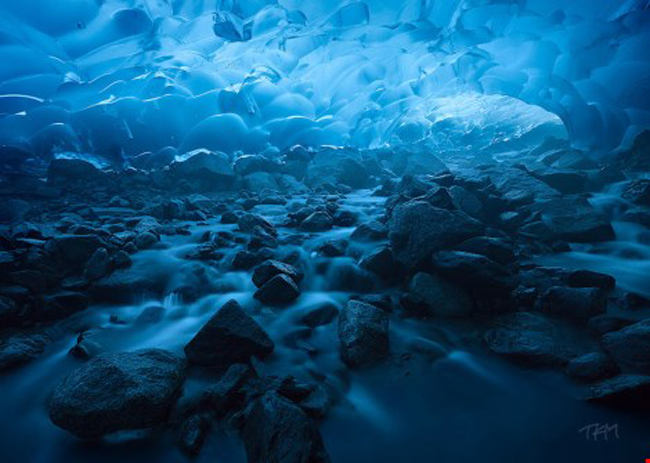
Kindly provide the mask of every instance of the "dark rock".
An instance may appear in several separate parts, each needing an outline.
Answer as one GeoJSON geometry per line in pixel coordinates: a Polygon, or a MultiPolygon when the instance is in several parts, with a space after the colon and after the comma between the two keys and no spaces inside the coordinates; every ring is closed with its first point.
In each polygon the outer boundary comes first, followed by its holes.
{"type": "Polygon", "coordinates": [[[606,349],[620,365],[642,372],[650,372],[650,320],[643,320],[620,330],[608,333],[603,338],[603,344],[606,349]]]}
{"type": "Polygon", "coordinates": [[[460,251],[441,251],[433,255],[432,262],[433,266],[437,272],[473,292],[478,294],[501,295],[509,293],[516,287],[516,280],[512,273],[505,267],[500,265],[484,256],[460,251]]]}
{"type": "Polygon", "coordinates": [[[495,327],[487,331],[484,337],[485,342],[491,351],[512,361],[528,366],[538,367],[559,366],[565,365],[571,356],[569,351],[561,343],[556,340],[557,334],[553,325],[541,315],[527,312],[519,312],[500,317],[497,321],[495,327]]]}
{"type": "Polygon", "coordinates": [[[614,159],[614,167],[616,171],[624,170],[628,170],[646,172],[650,171],[650,130],[645,130],[637,136],[631,149],[620,153],[617,158],[614,159]]]}
{"type": "Polygon", "coordinates": [[[254,297],[264,303],[274,305],[288,304],[300,296],[300,291],[293,279],[285,274],[278,274],[272,278],[254,293],[254,297]]]}
{"type": "Polygon", "coordinates": [[[359,263],[359,266],[364,269],[376,274],[386,279],[394,278],[399,274],[400,266],[394,259],[390,247],[385,246],[374,249],[362,257],[359,263]]]}
{"type": "Polygon", "coordinates": [[[25,334],[23,335],[17,335],[1,340],[0,341],[0,372],[8,370],[22,365],[36,358],[42,354],[46,346],[49,341],[47,337],[39,334],[25,334]]]}
{"type": "Polygon", "coordinates": [[[276,162],[261,155],[246,155],[238,157],[234,164],[234,171],[243,176],[256,172],[279,172],[281,165],[276,162]]]}
{"type": "Polygon", "coordinates": [[[546,200],[559,197],[560,193],[543,182],[535,178],[523,169],[517,168],[507,168],[499,166],[490,176],[493,183],[497,190],[505,200],[513,205],[518,205],[527,204],[536,201],[546,200]]]}
{"type": "Polygon", "coordinates": [[[247,175],[242,179],[245,188],[249,191],[253,192],[260,193],[266,190],[271,190],[276,191],[280,188],[273,175],[267,172],[255,172],[247,175]]]}
{"type": "Polygon", "coordinates": [[[165,423],[170,409],[179,392],[185,377],[185,362],[167,351],[159,349],[147,349],[126,353],[101,354],[71,373],[56,386],[48,402],[48,410],[50,418],[54,423],[80,438],[87,439],[99,438],[105,435],[123,430],[134,430],[156,427],[165,423]]]}
{"type": "Polygon", "coordinates": [[[210,428],[210,421],[206,416],[198,414],[193,414],[184,420],[181,424],[179,430],[179,444],[182,451],[191,456],[198,455],[205,439],[210,428]]]}
{"type": "Polygon", "coordinates": [[[440,250],[466,240],[481,233],[483,225],[461,212],[435,208],[423,201],[412,201],[397,206],[393,212],[389,225],[389,235],[394,257],[409,269],[415,268],[423,263],[428,263],[432,254],[440,250]]]}
{"type": "Polygon", "coordinates": [[[89,298],[85,292],[69,291],[60,291],[56,293],[42,297],[42,302],[31,316],[40,321],[50,321],[65,318],[75,313],[79,312],[88,308],[89,302],[89,298]]]}
{"type": "Polygon", "coordinates": [[[303,220],[300,226],[300,230],[308,232],[314,232],[325,231],[331,229],[333,224],[333,220],[331,216],[327,213],[323,211],[318,211],[313,213],[303,220]]]}
{"type": "Polygon", "coordinates": [[[93,235],[62,235],[51,240],[48,244],[48,249],[62,262],[76,268],[85,264],[98,249],[106,246],[103,240],[97,236],[93,235]]]}
{"type": "Polygon", "coordinates": [[[275,393],[267,393],[254,402],[245,418],[242,435],[249,463],[329,463],[330,459],[324,446],[321,436],[312,420],[295,404],[275,393]]]}
{"type": "Polygon", "coordinates": [[[271,260],[267,260],[255,268],[252,279],[255,286],[259,288],[266,284],[270,280],[277,275],[283,274],[289,276],[297,285],[303,279],[304,274],[291,265],[279,261],[271,260]]]}
{"type": "Polygon", "coordinates": [[[369,174],[367,170],[361,162],[361,158],[358,152],[348,149],[340,149],[333,148],[326,149],[316,154],[308,166],[305,180],[306,184],[313,188],[329,183],[335,185],[340,184],[344,184],[354,188],[363,188],[368,186],[369,174]]]}
{"type": "Polygon", "coordinates": [[[572,287],[581,288],[579,287],[598,288],[608,290],[612,289],[616,286],[616,282],[615,278],[609,275],[597,272],[586,270],[577,270],[571,272],[567,277],[567,284],[572,287]]]}
{"type": "Polygon", "coordinates": [[[318,249],[321,254],[327,257],[339,257],[344,255],[348,245],[348,242],[344,240],[331,240],[322,244],[318,249]]]}
{"type": "Polygon", "coordinates": [[[79,159],[55,159],[50,162],[47,175],[48,182],[57,185],[64,185],[69,182],[82,181],[92,181],[97,179],[101,173],[92,163],[79,159]]]}
{"type": "Polygon", "coordinates": [[[194,151],[187,153],[182,156],[169,166],[170,171],[175,179],[184,179],[191,181],[202,189],[213,189],[220,190],[229,188],[234,180],[234,174],[228,158],[224,153],[216,152],[211,152],[203,149],[199,149],[194,151]]]}
{"type": "Polygon", "coordinates": [[[224,224],[234,224],[238,223],[239,219],[239,217],[234,212],[230,211],[226,211],[221,215],[220,222],[224,224]]]}
{"type": "Polygon", "coordinates": [[[235,254],[231,267],[234,270],[248,270],[255,266],[259,261],[259,256],[255,253],[247,251],[240,251],[235,254]]]}
{"type": "Polygon", "coordinates": [[[373,365],[386,359],[389,354],[389,337],[388,328],[389,322],[387,314],[383,311],[372,305],[357,301],[351,300],[339,315],[338,334],[341,350],[341,356],[344,363],[353,368],[373,365]]]}
{"type": "Polygon", "coordinates": [[[202,366],[226,367],[233,364],[248,362],[251,356],[263,358],[271,354],[275,346],[268,336],[255,320],[248,315],[235,300],[230,300],[219,309],[185,347],[185,354],[190,362],[202,366]]]}
{"type": "Polygon", "coordinates": [[[426,273],[420,272],[413,276],[409,283],[408,292],[403,299],[402,303],[410,314],[421,317],[431,317],[435,316],[450,317],[460,317],[469,315],[473,310],[473,304],[471,299],[467,293],[461,288],[453,283],[439,276],[426,273]]]}
{"type": "Polygon", "coordinates": [[[533,206],[533,210],[538,211],[542,214],[542,220],[555,234],[559,238],[571,242],[593,242],[613,240],[616,235],[610,223],[603,214],[599,213],[584,197],[564,197],[537,203],[533,206]]]}
{"type": "Polygon", "coordinates": [[[465,241],[453,247],[457,250],[484,256],[497,263],[504,265],[510,264],[515,261],[515,252],[513,246],[502,239],[492,237],[478,236],[465,241]]]}
{"type": "Polygon", "coordinates": [[[96,280],[105,276],[109,273],[110,269],[111,260],[107,250],[104,248],[99,248],[91,256],[86,265],[85,275],[90,280],[96,280]]]}
{"type": "Polygon", "coordinates": [[[650,207],[650,179],[639,179],[631,182],[623,188],[622,197],[638,205],[650,207]]]}
{"type": "Polygon", "coordinates": [[[253,233],[256,227],[261,227],[265,232],[274,237],[278,236],[277,230],[267,221],[262,217],[258,215],[249,213],[245,213],[239,217],[238,221],[238,225],[240,230],[245,233],[253,233]]]}
{"type": "Polygon", "coordinates": [[[140,250],[144,250],[149,249],[157,244],[159,240],[157,236],[150,232],[145,232],[137,235],[135,242],[135,246],[140,250]]]}
{"type": "Polygon", "coordinates": [[[388,236],[388,229],[386,225],[377,221],[370,221],[359,225],[353,232],[351,236],[351,240],[365,242],[385,240],[388,236]]]}
{"type": "Polygon", "coordinates": [[[650,376],[645,376],[624,374],[601,382],[591,387],[586,397],[587,401],[608,406],[636,411],[646,411],[650,410],[650,376]]]}
{"type": "Polygon", "coordinates": [[[619,370],[615,362],[607,355],[600,352],[593,352],[576,357],[569,362],[566,368],[567,375],[575,379],[583,381],[592,381],[601,380],[616,375],[619,370]]]}
{"type": "Polygon", "coordinates": [[[244,407],[247,396],[247,392],[243,387],[257,376],[255,372],[248,364],[235,364],[230,366],[218,382],[206,390],[206,395],[210,401],[211,407],[215,413],[217,418],[221,419],[228,414],[239,411],[244,407]]]}
{"type": "Polygon", "coordinates": [[[601,290],[597,288],[576,288],[557,286],[550,288],[543,294],[540,303],[543,310],[553,315],[577,322],[586,322],[589,318],[604,313],[606,309],[607,302],[601,290]]]}
{"type": "Polygon", "coordinates": [[[531,175],[547,184],[554,189],[559,191],[564,194],[575,194],[584,192],[587,187],[588,177],[585,173],[568,170],[548,169],[542,169],[531,172],[531,175]]]}

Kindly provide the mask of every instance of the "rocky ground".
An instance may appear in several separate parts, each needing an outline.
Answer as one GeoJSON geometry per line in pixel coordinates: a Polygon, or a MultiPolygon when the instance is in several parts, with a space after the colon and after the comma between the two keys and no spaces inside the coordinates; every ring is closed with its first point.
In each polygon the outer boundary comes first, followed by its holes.
{"type": "Polygon", "coordinates": [[[636,251],[622,257],[644,265],[650,258],[650,213],[649,146],[647,133],[627,153],[597,162],[584,153],[551,143],[513,158],[471,163],[456,159],[443,162],[426,152],[362,151],[328,148],[316,153],[297,146],[275,160],[256,155],[233,158],[201,150],[175,160],[169,152],[143,155],[122,171],[102,170],[81,159],[55,159],[43,166],[26,163],[12,149],[4,147],[0,211],[0,370],[6,379],[63,347],[74,362],[58,379],[41,383],[48,393],[44,405],[52,423],[82,440],[103,440],[171,435],[183,452],[196,456],[212,429],[222,429],[241,437],[249,462],[310,462],[331,461],[318,425],[334,410],[344,405],[356,372],[380,369],[388,375],[409,375],[459,350],[503,358],[519,367],[561,370],[577,385],[577,399],[622,409],[650,410],[650,303],[645,292],[617,281],[615,274],[545,265],[542,258],[585,248],[598,255],[601,243],[616,242],[621,222],[635,228],[636,251]],[[429,329],[452,331],[455,336],[421,335],[429,329]],[[593,199],[609,194],[617,199],[604,207],[593,199]]]}

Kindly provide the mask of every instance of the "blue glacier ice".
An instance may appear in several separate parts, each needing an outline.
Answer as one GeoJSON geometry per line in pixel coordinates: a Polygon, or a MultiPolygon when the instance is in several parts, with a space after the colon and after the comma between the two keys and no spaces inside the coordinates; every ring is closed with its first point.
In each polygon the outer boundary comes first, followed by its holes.
{"type": "Polygon", "coordinates": [[[371,147],[419,143],[475,152],[518,139],[568,138],[575,147],[602,153],[630,145],[637,133],[650,126],[650,9],[646,0],[386,0],[378,1],[230,0],[63,0],[51,3],[34,0],[3,0],[0,4],[0,143],[28,147],[45,156],[65,152],[91,152],[111,160],[172,146],[184,150],[205,147],[231,152],[259,152],[272,146],[281,150],[294,144],[371,147]]]}

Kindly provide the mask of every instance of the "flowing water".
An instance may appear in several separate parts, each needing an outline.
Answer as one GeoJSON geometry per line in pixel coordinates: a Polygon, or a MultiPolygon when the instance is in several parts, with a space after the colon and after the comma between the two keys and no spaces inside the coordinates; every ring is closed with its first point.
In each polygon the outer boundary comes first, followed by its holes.
{"type": "MultiPolygon", "coordinates": [[[[261,373],[324,378],[342,397],[320,427],[334,463],[415,461],[450,462],[499,462],[510,461],[543,462],[634,462],[650,456],[650,447],[642,445],[650,434],[650,423],[635,417],[591,406],[574,399],[580,391],[558,372],[521,370],[481,352],[469,326],[391,318],[391,349],[396,359],[389,364],[359,373],[349,373],[339,360],[336,322],[317,328],[307,337],[295,320],[312,305],[326,301],[342,307],[350,294],[349,257],[325,259],[314,251],[323,241],[350,237],[352,228],[313,234],[301,245],[281,245],[280,253],[297,253],[306,273],[300,298],[288,308],[266,309],[251,297],[255,289],[248,272],[231,272],[222,264],[211,265],[181,258],[198,245],[205,232],[230,231],[235,226],[214,223],[194,227],[188,236],[163,237],[162,248],[135,254],[130,272],[162,281],[167,289],[163,298],[140,295],[138,304],[93,307],[61,323],[52,333],[59,334],[41,358],[0,378],[0,444],[3,454],[0,461],[33,463],[120,462],[183,462],[189,460],[178,451],[172,434],[110,444],[82,443],[50,423],[45,406],[49,392],[57,381],[81,363],[66,353],[77,342],[74,332],[89,328],[85,335],[109,351],[125,351],[148,347],[159,347],[182,353],[182,348],[222,303],[234,297],[264,327],[276,344],[276,351],[266,362],[256,364],[261,373]],[[174,289],[197,280],[210,282],[210,295],[185,303],[174,289]],[[595,422],[617,425],[617,434],[595,442],[579,430],[595,422]]],[[[244,450],[237,437],[214,427],[196,462],[245,462],[244,450]]],[[[384,201],[364,191],[350,195],[344,203],[365,221],[379,215],[384,201]]],[[[580,256],[606,260],[614,268],[623,256],[574,252],[562,257],[581,267],[580,256]]],[[[188,393],[200,391],[211,380],[194,371],[185,386],[188,393]]],[[[254,210],[272,221],[279,218],[284,208],[260,205],[254,210]]],[[[632,265],[617,276],[624,285],[636,285],[634,275],[643,270],[632,265]]],[[[358,243],[352,253],[359,254],[367,247],[358,243]]],[[[281,238],[294,233],[280,228],[281,238]]]]}

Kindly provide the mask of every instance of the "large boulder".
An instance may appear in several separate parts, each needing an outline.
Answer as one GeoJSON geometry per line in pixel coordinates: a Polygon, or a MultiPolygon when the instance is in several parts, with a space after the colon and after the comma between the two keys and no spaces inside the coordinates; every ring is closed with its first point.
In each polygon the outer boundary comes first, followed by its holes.
{"type": "Polygon", "coordinates": [[[284,273],[280,273],[269,280],[254,293],[254,297],[264,303],[272,305],[281,305],[290,303],[300,296],[300,290],[292,277],[284,273]]]}
{"type": "Polygon", "coordinates": [[[27,334],[23,335],[15,335],[6,339],[0,340],[0,372],[14,368],[26,363],[36,358],[42,354],[48,342],[48,338],[40,334],[27,334]]]}
{"type": "Polygon", "coordinates": [[[203,149],[197,149],[181,156],[177,156],[175,162],[169,166],[170,172],[174,180],[185,180],[198,183],[202,189],[225,189],[230,187],[234,179],[234,173],[227,155],[220,152],[213,152],[203,149]]]}
{"type": "Polygon", "coordinates": [[[614,239],[615,235],[611,224],[602,213],[598,212],[584,197],[577,196],[575,197],[564,197],[536,203],[532,209],[541,213],[543,222],[551,229],[558,238],[571,242],[591,242],[606,241],[614,239]]]}
{"type": "Polygon", "coordinates": [[[623,374],[610,379],[605,380],[591,387],[587,394],[586,399],[591,402],[603,405],[631,410],[636,412],[650,410],[650,376],[623,374]]]}
{"type": "Polygon", "coordinates": [[[256,287],[261,287],[278,274],[284,274],[288,276],[297,284],[302,280],[304,274],[291,265],[275,260],[267,260],[255,268],[252,279],[256,287]]]}
{"type": "Polygon", "coordinates": [[[605,348],[609,351],[619,364],[632,369],[646,373],[650,373],[650,320],[643,320],[620,330],[609,333],[603,337],[603,341],[605,348]]]}
{"type": "Polygon", "coordinates": [[[48,182],[57,185],[65,185],[71,182],[86,181],[93,181],[100,177],[101,173],[95,165],[87,161],[79,159],[55,159],[50,162],[47,174],[48,182]]]}
{"type": "Polygon", "coordinates": [[[48,403],[48,412],[52,422],[80,438],[93,439],[119,431],[144,429],[156,427],[166,422],[169,411],[177,396],[185,378],[185,361],[167,351],[158,349],[147,349],[126,353],[112,353],[98,355],[63,379],[54,389],[48,403]]]}
{"type": "Polygon", "coordinates": [[[516,287],[516,279],[508,268],[493,261],[482,255],[458,251],[441,251],[433,255],[432,264],[436,271],[448,278],[478,294],[502,295],[508,293],[516,287]]]}
{"type": "Polygon", "coordinates": [[[330,461],[321,436],[314,423],[301,408],[276,393],[270,392],[255,400],[245,418],[242,432],[248,463],[326,463],[330,461]]]}
{"type": "Polygon", "coordinates": [[[489,176],[497,190],[505,200],[514,205],[527,204],[536,201],[546,200],[559,197],[560,193],[556,190],[545,183],[535,178],[524,170],[519,168],[498,166],[489,176]]]}
{"type": "Polygon", "coordinates": [[[223,368],[238,363],[247,363],[252,356],[265,357],[272,353],[274,349],[274,344],[259,324],[248,315],[235,300],[230,300],[219,309],[185,347],[185,354],[190,362],[198,365],[223,368]]]}
{"type": "Polygon", "coordinates": [[[460,317],[468,315],[473,311],[473,302],[467,293],[461,288],[455,284],[437,275],[422,272],[418,272],[409,282],[408,291],[402,301],[408,312],[416,316],[429,317],[439,316],[446,317],[460,317]]]}
{"type": "Polygon", "coordinates": [[[95,235],[61,235],[54,238],[48,243],[47,248],[62,263],[70,266],[75,269],[77,269],[85,265],[91,257],[98,249],[106,247],[106,245],[102,239],[95,235]]]}
{"type": "Polygon", "coordinates": [[[639,179],[631,182],[623,188],[622,197],[638,205],[650,207],[650,179],[639,179]]]}
{"type": "Polygon", "coordinates": [[[553,286],[542,295],[540,303],[543,310],[555,316],[562,317],[575,322],[585,322],[591,317],[602,314],[606,311],[607,300],[603,291],[597,288],[576,288],[560,286],[553,286]]]}
{"type": "Polygon", "coordinates": [[[389,237],[394,256],[397,260],[408,268],[414,268],[424,263],[428,263],[433,253],[466,240],[480,234],[483,229],[483,225],[462,212],[436,208],[424,201],[411,201],[395,207],[389,225],[389,237]]]}
{"type": "Polygon", "coordinates": [[[541,315],[527,312],[519,312],[503,316],[496,320],[495,325],[485,333],[484,340],[491,351],[512,361],[527,366],[537,367],[560,366],[565,365],[571,356],[571,352],[556,338],[558,334],[553,324],[541,315]]]}
{"type": "Polygon", "coordinates": [[[363,188],[368,185],[369,175],[358,152],[348,149],[328,148],[316,154],[307,169],[306,182],[310,187],[316,187],[328,183],[335,185],[340,184],[344,184],[353,188],[363,188]]]}
{"type": "Polygon", "coordinates": [[[389,322],[387,314],[382,310],[372,305],[356,300],[351,300],[339,315],[338,334],[340,343],[342,360],[350,367],[363,367],[378,363],[387,358],[389,354],[389,334],[388,330],[389,322]]]}

